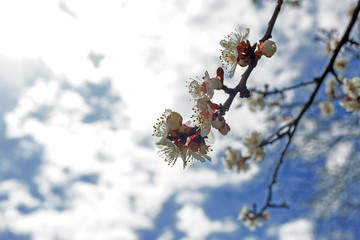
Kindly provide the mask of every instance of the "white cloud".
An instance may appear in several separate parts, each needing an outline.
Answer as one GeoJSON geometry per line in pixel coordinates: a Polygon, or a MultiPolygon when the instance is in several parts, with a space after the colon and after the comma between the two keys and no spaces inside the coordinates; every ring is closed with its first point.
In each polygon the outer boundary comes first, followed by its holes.
{"type": "Polygon", "coordinates": [[[258,239],[254,236],[247,236],[249,237],[245,237],[244,240],[256,240],[258,239]]]}
{"type": "Polygon", "coordinates": [[[159,240],[172,240],[174,239],[174,235],[171,230],[167,229],[156,239],[159,240]]]}
{"type": "Polygon", "coordinates": [[[336,174],[341,167],[347,162],[353,148],[353,144],[350,142],[342,142],[337,144],[336,144],[334,148],[330,149],[330,151],[328,155],[329,156],[326,162],[326,168],[330,173],[334,173],[336,174]]]}
{"type": "Polygon", "coordinates": [[[176,224],[177,228],[182,231],[187,235],[183,240],[190,239],[204,239],[208,236],[213,233],[219,233],[223,232],[227,233],[235,231],[237,227],[237,224],[229,220],[222,220],[224,221],[217,220],[213,221],[207,217],[205,213],[202,208],[197,205],[191,204],[185,204],[182,209],[178,211],[177,216],[178,220],[176,224]]]}
{"type": "Polygon", "coordinates": [[[283,225],[279,228],[278,233],[279,240],[311,240],[315,239],[314,236],[313,229],[314,231],[313,223],[308,220],[304,219],[300,219],[287,223],[283,225]]]}
{"type": "Polygon", "coordinates": [[[176,197],[176,201],[178,204],[193,203],[199,204],[203,202],[206,199],[206,195],[202,193],[194,191],[182,191],[184,192],[180,192],[176,197]]]}

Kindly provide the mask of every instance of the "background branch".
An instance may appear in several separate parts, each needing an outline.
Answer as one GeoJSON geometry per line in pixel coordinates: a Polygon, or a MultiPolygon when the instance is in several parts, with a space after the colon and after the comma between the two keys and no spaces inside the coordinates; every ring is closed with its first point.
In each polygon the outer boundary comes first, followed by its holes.
{"type": "MultiPolygon", "coordinates": [[[[314,79],[316,86],[306,103],[296,118],[291,122],[289,124],[282,127],[271,136],[278,136],[277,140],[286,135],[288,136],[287,142],[281,153],[272,175],[272,178],[268,187],[268,193],[266,202],[258,214],[259,216],[269,207],[276,205],[271,203],[273,192],[273,186],[276,182],[276,180],[279,170],[280,166],[283,162],[284,157],[290,145],[299,123],[303,116],[313,103],[316,96],[319,90],[321,85],[325,79],[328,74],[333,72],[334,63],[341,49],[349,40],[350,33],[357,19],[358,14],[360,9],[360,0],[358,0],[357,4],[355,8],[350,21],[339,43],[333,52],[329,60],[320,77],[314,79]],[[289,127],[286,133],[279,134],[284,127],[289,127]]],[[[265,145],[265,143],[273,142],[268,139],[263,142],[262,145],[265,145]]]]}

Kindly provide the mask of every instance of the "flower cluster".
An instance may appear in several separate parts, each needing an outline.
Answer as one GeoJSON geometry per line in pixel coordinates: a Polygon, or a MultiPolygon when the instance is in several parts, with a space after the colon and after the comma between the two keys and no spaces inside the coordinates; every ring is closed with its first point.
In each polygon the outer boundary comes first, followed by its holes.
{"type": "Polygon", "coordinates": [[[246,172],[250,167],[248,163],[246,163],[246,160],[250,157],[245,157],[241,155],[238,151],[229,147],[225,152],[225,157],[221,159],[226,170],[231,170],[235,167],[237,172],[240,173],[241,171],[246,172]]]}
{"type": "Polygon", "coordinates": [[[250,111],[255,112],[258,110],[260,111],[264,109],[265,105],[264,99],[264,95],[262,93],[254,92],[252,93],[251,93],[250,97],[246,99],[246,101],[248,105],[250,111]]]}
{"type": "Polygon", "coordinates": [[[179,157],[183,160],[183,166],[186,167],[187,163],[192,162],[196,159],[202,162],[212,159],[207,155],[210,150],[208,142],[208,136],[212,128],[217,129],[222,135],[226,135],[231,130],[224,118],[219,112],[220,106],[211,101],[214,94],[214,90],[218,90],[222,88],[224,72],[222,68],[218,68],[216,77],[210,78],[208,72],[205,72],[205,76],[201,80],[198,78],[189,83],[189,92],[192,96],[194,101],[192,120],[184,124],[182,116],[178,113],[168,109],[165,112],[154,127],[154,134],[158,139],[155,144],[161,149],[160,153],[169,164],[173,165],[179,157]]]}
{"type": "Polygon", "coordinates": [[[238,219],[239,221],[243,221],[244,226],[246,226],[250,231],[254,231],[255,230],[257,226],[262,226],[262,222],[258,220],[260,219],[259,218],[263,220],[268,220],[269,218],[269,214],[266,212],[262,212],[261,214],[257,214],[255,211],[255,209],[252,211],[249,210],[247,206],[243,206],[238,215],[238,219]]]}
{"type": "Polygon", "coordinates": [[[343,79],[343,82],[341,88],[344,93],[346,96],[343,101],[340,101],[340,106],[344,107],[348,112],[353,111],[358,111],[359,117],[360,115],[360,79],[359,77],[355,77],[350,80],[346,78],[343,79]]]}
{"type": "Polygon", "coordinates": [[[247,39],[249,34],[249,29],[247,28],[243,31],[237,30],[227,35],[225,39],[220,41],[220,45],[224,48],[221,51],[220,59],[223,63],[223,67],[229,66],[228,73],[231,79],[234,75],[237,65],[244,67],[249,65],[253,59],[259,59],[263,55],[267,57],[270,57],[274,55],[277,49],[275,42],[268,40],[259,44],[254,44],[252,47],[250,43],[247,39]]]}
{"type": "Polygon", "coordinates": [[[221,89],[223,82],[223,78],[224,72],[222,68],[217,68],[217,76],[213,78],[210,78],[208,72],[205,72],[205,77],[204,75],[202,82],[198,79],[192,81],[189,85],[189,91],[192,96],[194,100],[194,108],[193,106],[194,113],[192,116],[193,123],[200,128],[201,134],[202,136],[206,136],[209,134],[212,127],[218,130],[222,135],[226,135],[230,131],[230,127],[226,122],[224,118],[219,112],[220,108],[218,104],[212,102],[211,100],[214,94],[214,90],[218,90],[221,89]]]}
{"type": "Polygon", "coordinates": [[[262,139],[261,134],[255,131],[251,131],[249,136],[243,139],[243,143],[246,148],[241,154],[236,150],[229,147],[225,150],[225,155],[222,159],[223,164],[225,169],[230,171],[235,168],[238,173],[247,171],[250,169],[250,165],[247,162],[250,158],[257,162],[261,162],[264,158],[265,153],[263,147],[261,147],[262,139]]]}
{"type": "Polygon", "coordinates": [[[154,133],[153,135],[157,137],[156,145],[160,148],[160,155],[164,157],[166,162],[170,165],[174,165],[176,161],[179,157],[182,158],[184,168],[188,162],[192,162],[195,158],[203,162],[211,159],[207,154],[210,150],[206,142],[206,137],[201,136],[199,129],[195,126],[191,126],[191,122],[185,123],[184,125],[182,116],[179,113],[171,111],[170,109],[166,109],[164,114],[158,119],[158,121],[154,127],[154,133]]]}
{"type": "Polygon", "coordinates": [[[251,131],[253,132],[250,132],[249,136],[244,138],[243,141],[244,146],[248,147],[247,148],[246,151],[251,158],[255,161],[259,162],[263,161],[265,153],[263,147],[261,147],[262,139],[262,138],[261,134],[255,131],[251,131]]]}

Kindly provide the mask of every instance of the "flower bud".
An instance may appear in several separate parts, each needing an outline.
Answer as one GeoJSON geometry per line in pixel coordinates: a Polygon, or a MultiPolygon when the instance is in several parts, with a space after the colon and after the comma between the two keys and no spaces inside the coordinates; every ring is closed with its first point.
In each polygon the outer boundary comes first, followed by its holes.
{"type": "Polygon", "coordinates": [[[261,218],[264,220],[268,220],[269,218],[270,217],[268,212],[264,212],[261,214],[261,218]]]}
{"type": "Polygon", "coordinates": [[[210,78],[212,85],[213,88],[218,90],[222,88],[222,84],[219,78],[216,77],[211,79],[210,78]]]}
{"type": "Polygon", "coordinates": [[[274,55],[277,49],[275,42],[274,42],[270,40],[267,40],[263,43],[262,48],[262,52],[266,57],[270,57],[274,55]]]}
{"type": "Polygon", "coordinates": [[[167,116],[166,121],[167,125],[170,130],[175,130],[179,129],[182,124],[182,117],[179,113],[175,112],[172,112],[167,116]]]}
{"type": "Polygon", "coordinates": [[[224,125],[225,121],[225,119],[220,115],[216,116],[213,117],[212,125],[214,128],[219,129],[224,125]]]}
{"type": "Polygon", "coordinates": [[[188,133],[190,131],[190,127],[189,127],[184,124],[181,124],[183,125],[179,128],[178,132],[179,130],[179,133],[188,133]]]}
{"type": "Polygon", "coordinates": [[[219,128],[219,132],[223,135],[225,135],[223,136],[227,135],[230,130],[230,128],[228,124],[226,123],[225,122],[221,128],[219,128]]]}
{"type": "Polygon", "coordinates": [[[219,67],[216,72],[217,76],[216,76],[220,81],[223,85],[224,76],[224,72],[223,68],[219,67]]]}

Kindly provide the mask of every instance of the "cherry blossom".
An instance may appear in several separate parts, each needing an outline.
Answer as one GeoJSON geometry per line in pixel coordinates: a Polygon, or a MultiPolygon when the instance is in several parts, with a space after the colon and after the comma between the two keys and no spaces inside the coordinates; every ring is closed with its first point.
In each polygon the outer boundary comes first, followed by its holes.
{"type": "Polygon", "coordinates": [[[269,215],[267,212],[263,212],[260,217],[254,212],[249,210],[247,206],[243,206],[238,215],[238,219],[239,221],[243,221],[243,225],[247,227],[250,231],[254,231],[255,230],[257,226],[262,226],[262,222],[258,219],[259,217],[264,220],[265,220],[269,219],[269,215]]]}
{"type": "Polygon", "coordinates": [[[336,96],[336,80],[333,78],[329,78],[331,79],[327,80],[325,89],[325,93],[331,98],[335,98],[336,96]]]}
{"type": "Polygon", "coordinates": [[[341,106],[346,109],[346,111],[350,112],[353,111],[358,111],[359,116],[360,118],[360,100],[356,99],[351,99],[350,97],[346,96],[343,101],[341,101],[339,102],[340,106],[341,106]]]}
{"type": "Polygon", "coordinates": [[[323,101],[319,103],[319,106],[321,110],[321,113],[325,116],[330,116],[334,114],[335,110],[334,106],[331,101],[323,101]]]}
{"type": "Polygon", "coordinates": [[[254,161],[261,162],[264,158],[264,149],[260,145],[262,141],[262,137],[261,134],[255,131],[251,131],[253,132],[250,132],[249,136],[244,138],[243,141],[244,146],[245,146],[248,148],[246,149],[249,155],[254,161]]]}
{"type": "Polygon", "coordinates": [[[349,60],[350,59],[340,58],[336,60],[334,64],[334,67],[341,72],[344,72],[345,71],[347,67],[347,62],[348,64],[349,60]]]}
{"type": "Polygon", "coordinates": [[[255,112],[258,110],[263,110],[265,105],[264,100],[264,95],[260,93],[254,92],[252,93],[251,93],[250,97],[246,99],[246,101],[248,105],[250,111],[255,112]]]}
{"type": "Polygon", "coordinates": [[[238,173],[239,172],[240,174],[241,171],[246,172],[250,167],[248,163],[246,163],[247,158],[242,156],[238,151],[229,147],[229,148],[226,149],[225,153],[225,157],[222,158],[222,161],[225,169],[227,170],[231,170],[235,167],[238,173]]]}
{"type": "Polygon", "coordinates": [[[218,77],[210,78],[208,72],[206,71],[202,81],[199,79],[193,80],[189,85],[189,92],[192,96],[194,99],[203,98],[207,97],[206,98],[210,99],[212,98],[214,94],[214,90],[217,89],[217,90],[221,89],[222,85],[222,84],[218,77]]]}
{"type": "Polygon", "coordinates": [[[235,32],[233,32],[226,36],[226,39],[220,41],[220,45],[224,48],[221,52],[220,60],[223,62],[223,66],[228,65],[229,68],[228,73],[230,78],[234,77],[235,70],[238,64],[242,66],[246,66],[244,62],[239,60],[241,60],[241,55],[243,51],[242,51],[246,46],[245,40],[247,40],[249,33],[249,28],[247,28],[242,32],[238,29],[237,28],[235,32]]]}
{"type": "Polygon", "coordinates": [[[341,88],[344,93],[352,99],[358,99],[356,98],[360,97],[360,77],[355,77],[350,80],[346,78],[344,78],[341,88]]]}
{"type": "Polygon", "coordinates": [[[166,109],[164,114],[158,119],[158,121],[154,127],[154,136],[157,137],[156,146],[160,149],[159,153],[169,165],[174,165],[178,158],[182,158],[184,169],[188,162],[192,163],[196,160],[203,162],[212,160],[207,154],[210,150],[210,149],[207,143],[207,138],[202,136],[200,133],[199,127],[190,125],[192,122],[182,123],[182,117],[180,114],[169,109],[166,109]]]}

